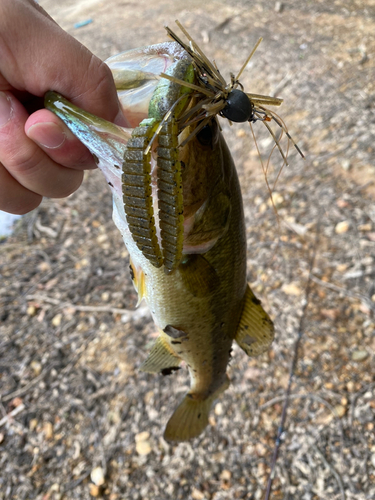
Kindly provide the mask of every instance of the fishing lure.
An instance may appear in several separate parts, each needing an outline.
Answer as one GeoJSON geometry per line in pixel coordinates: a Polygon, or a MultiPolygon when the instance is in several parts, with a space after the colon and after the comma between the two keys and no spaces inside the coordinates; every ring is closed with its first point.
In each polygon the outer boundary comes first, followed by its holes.
{"type": "Polygon", "coordinates": [[[231,74],[231,81],[227,84],[215,64],[211,62],[180,22],[175,21],[188,40],[189,44],[184,43],[170,28],[166,27],[167,34],[174,40],[190,55],[199,85],[181,81],[178,77],[162,73],[160,76],[185,86],[197,92],[194,96],[198,102],[196,106],[189,110],[179,119],[180,129],[196,121],[201,122],[194,132],[198,133],[200,129],[204,127],[213,116],[219,115],[233,122],[240,123],[262,121],[272,136],[286,164],[287,159],[275,135],[267,122],[275,121],[295,147],[303,159],[304,155],[289,133],[281,118],[274,112],[264,106],[280,106],[284,100],[279,98],[251,93],[245,93],[239,79],[263,39],[259,39],[237,75],[231,74]]]}
{"type": "Polygon", "coordinates": [[[288,137],[303,158],[303,154],[290,135],[281,117],[264,106],[280,106],[283,100],[279,98],[245,92],[239,79],[262,40],[260,38],[237,75],[231,74],[230,82],[226,83],[216,65],[211,62],[182,25],[175,21],[188,40],[189,44],[184,43],[170,28],[166,27],[168,35],[190,56],[188,61],[180,61],[169,68],[167,72],[160,72],[161,80],[152,98],[149,108],[149,116],[133,132],[125,157],[123,181],[124,189],[124,203],[130,229],[135,240],[142,253],[157,267],[164,266],[165,273],[170,273],[177,268],[182,258],[183,246],[183,209],[181,171],[177,148],[182,147],[203,130],[218,115],[227,119],[231,122],[261,122],[267,127],[286,165],[287,159],[272,129],[267,122],[274,121],[288,137]],[[151,190],[151,150],[156,138],[159,138],[157,180],[159,193],[160,245],[157,236],[151,190]],[[178,137],[186,128],[197,124],[188,135],[178,143],[178,137]],[[171,84],[168,89],[165,79],[171,84]]]}

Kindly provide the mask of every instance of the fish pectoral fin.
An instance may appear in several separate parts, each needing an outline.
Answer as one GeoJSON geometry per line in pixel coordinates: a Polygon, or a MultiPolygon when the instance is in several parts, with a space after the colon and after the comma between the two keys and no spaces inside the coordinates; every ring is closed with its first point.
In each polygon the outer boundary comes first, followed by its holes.
{"type": "Polygon", "coordinates": [[[186,441],[191,439],[200,435],[208,424],[209,413],[212,405],[219,395],[227,389],[229,385],[229,379],[225,375],[225,381],[212,395],[205,399],[196,399],[193,394],[187,394],[183,400],[177,408],[168,422],[164,434],[165,441],[186,441]]]}
{"type": "Polygon", "coordinates": [[[141,366],[139,370],[149,373],[159,373],[169,368],[178,368],[181,360],[173,351],[166,340],[161,336],[159,336],[156,341],[149,354],[147,358],[141,366]]]}
{"type": "Polygon", "coordinates": [[[214,246],[216,242],[226,231],[228,226],[231,210],[230,196],[224,192],[219,192],[215,194],[197,210],[193,227],[185,237],[184,243],[184,247],[196,247],[207,246],[207,250],[214,246]]]}
{"type": "Polygon", "coordinates": [[[143,271],[140,267],[136,267],[130,257],[130,265],[129,265],[131,277],[134,287],[138,294],[138,298],[136,306],[137,308],[146,296],[146,290],[145,275],[143,271]]]}
{"type": "Polygon", "coordinates": [[[267,350],[272,342],[274,337],[274,327],[273,323],[261,305],[261,301],[256,298],[248,284],[245,296],[245,302],[242,314],[235,338],[236,341],[241,348],[245,351],[248,356],[255,356],[259,355],[267,350]]]}
{"type": "Polygon", "coordinates": [[[220,280],[216,271],[210,263],[200,254],[185,255],[178,269],[181,275],[183,281],[186,287],[194,297],[204,297],[215,291],[220,284],[220,280]]]}

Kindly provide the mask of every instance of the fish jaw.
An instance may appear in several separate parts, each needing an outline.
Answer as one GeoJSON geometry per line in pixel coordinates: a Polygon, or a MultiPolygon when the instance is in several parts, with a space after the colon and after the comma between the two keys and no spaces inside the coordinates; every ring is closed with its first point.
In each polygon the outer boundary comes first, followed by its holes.
{"type": "Polygon", "coordinates": [[[166,42],[145,47],[129,50],[111,57],[105,61],[112,73],[117,91],[119,100],[122,106],[125,119],[128,127],[134,128],[138,126],[141,121],[148,116],[148,107],[154,92],[160,79],[160,73],[165,73],[168,69],[176,60],[180,60],[187,57],[185,51],[175,42],[166,42]]]}

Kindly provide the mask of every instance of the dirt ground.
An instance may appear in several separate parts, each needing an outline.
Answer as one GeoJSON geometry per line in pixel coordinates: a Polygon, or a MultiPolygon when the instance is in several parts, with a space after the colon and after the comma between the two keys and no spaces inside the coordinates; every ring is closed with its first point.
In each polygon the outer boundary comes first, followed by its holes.
{"type": "MultiPolygon", "coordinates": [[[[279,227],[271,205],[256,150],[247,125],[222,126],[238,168],[244,198],[248,243],[248,281],[276,323],[276,337],[270,352],[252,360],[235,346],[229,372],[232,384],[215,405],[205,434],[190,443],[171,446],[161,438],[166,422],[188,387],[187,369],[168,377],[148,375],[138,370],[156,333],[146,306],[134,310],[136,299],[128,271],[128,254],[111,219],[111,197],[100,171],[88,174],[81,189],[66,200],[45,200],[39,209],[24,218],[15,234],[0,243],[0,499],[79,500],[101,497],[110,500],[192,499],[199,500],[263,499],[297,339],[300,343],[288,412],[274,474],[271,499],[375,500],[375,126],[375,2],[355,0],[284,2],[211,1],[169,2],[77,0],[41,0],[41,4],[60,25],[102,58],[132,48],[166,40],[164,26],[179,18],[210,57],[214,58],[226,77],[239,69],[260,35],[264,40],[243,76],[243,83],[248,91],[280,96],[285,100],[279,112],[307,157],[305,162],[292,150],[278,182],[275,199],[280,221],[279,227]],[[315,255],[307,306],[303,314],[311,259],[315,255]],[[90,20],[90,24],[75,29],[75,24],[90,20]]],[[[266,159],[273,143],[261,124],[255,125],[258,143],[266,159]]],[[[282,161],[274,154],[274,175],[278,172],[282,161]]]]}

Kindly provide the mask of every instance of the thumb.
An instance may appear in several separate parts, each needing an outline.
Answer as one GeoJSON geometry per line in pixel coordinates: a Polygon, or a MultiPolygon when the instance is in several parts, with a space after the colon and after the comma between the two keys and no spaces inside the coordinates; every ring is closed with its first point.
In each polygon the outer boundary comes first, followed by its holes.
{"type": "Polygon", "coordinates": [[[36,96],[43,97],[48,90],[54,90],[62,94],[75,104],[92,113],[120,125],[125,125],[117,95],[112,75],[107,65],[94,55],[85,47],[59,27],[40,7],[33,3],[20,0],[0,0],[0,47],[2,55],[0,63],[1,85],[0,90],[12,90],[25,91],[36,96]],[[4,80],[8,83],[9,87],[4,89],[4,80]]]}

